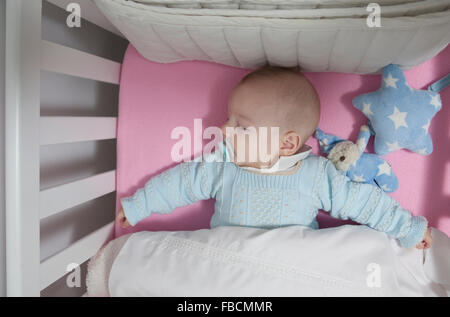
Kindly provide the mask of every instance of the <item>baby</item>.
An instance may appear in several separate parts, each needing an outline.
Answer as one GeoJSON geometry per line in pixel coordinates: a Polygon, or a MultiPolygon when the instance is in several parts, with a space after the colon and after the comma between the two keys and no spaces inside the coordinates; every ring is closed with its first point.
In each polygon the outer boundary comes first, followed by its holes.
{"type": "Polygon", "coordinates": [[[320,102],[314,87],[297,69],[267,66],[246,75],[230,94],[228,106],[228,119],[222,128],[226,141],[223,145],[228,161],[222,162],[208,160],[183,162],[150,179],[143,188],[137,190],[133,196],[121,199],[122,207],[116,218],[116,223],[123,227],[135,224],[154,213],[170,213],[175,208],[215,197],[215,211],[210,222],[211,228],[227,225],[273,228],[292,225],[301,225],[318,229],[316,217],[319,209],[329,212],[334,218],[349,219],[386,233],[390,236],[397,239],[403,247],[430,248],[432,241],[426,218],[419,216],[414,216],[376,186],[351,181],[336,169],[329,159],[310,154],[311,148],[305,144],[317,128],[320,115],[320,102]],[[235,146],[241,137],[247,138],[246,131],[253,128],[259,142],[245,142],[243,146],[235,146]],[[260,133],[259,127],[278,128],[278,137],[268,133],[260,133]],[[260,144],[271,149],[263,160],[258,154],[260,144]]]}

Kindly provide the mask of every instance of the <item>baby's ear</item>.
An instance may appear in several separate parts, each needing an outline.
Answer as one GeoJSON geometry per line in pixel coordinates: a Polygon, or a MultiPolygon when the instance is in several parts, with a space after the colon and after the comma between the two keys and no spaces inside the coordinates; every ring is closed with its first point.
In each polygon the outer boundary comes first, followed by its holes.
{"type": "Polygon", "coordinates": [[[299,134],[298,134],[294,131],[289,131],[282,137],[280,145],[280,156],[289,156],[295,154],[300,148],[302,144],[302,140],[299,134]]]}

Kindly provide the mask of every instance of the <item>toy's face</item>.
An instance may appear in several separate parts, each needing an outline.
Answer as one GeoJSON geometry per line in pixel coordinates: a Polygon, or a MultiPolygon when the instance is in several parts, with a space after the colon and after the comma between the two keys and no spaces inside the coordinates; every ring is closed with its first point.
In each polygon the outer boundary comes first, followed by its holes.
{"type": "Polygon", "coordinates": [[[336,169],[343,171],[347,171],[352,164],[356,163],[360,156],[360,152],[356,144],[349,141],[343,141],[335,145],[330,151],[328,155],[328,159],[335,165],[336,169]]]}

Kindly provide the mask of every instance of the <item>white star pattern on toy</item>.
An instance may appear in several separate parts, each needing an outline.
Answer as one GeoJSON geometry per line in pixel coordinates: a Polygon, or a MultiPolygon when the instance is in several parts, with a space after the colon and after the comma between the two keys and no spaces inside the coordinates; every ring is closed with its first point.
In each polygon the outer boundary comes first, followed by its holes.
{"type": "Polygon", "coordinates": [[[356,175],[353,177],[353,181],[358,182],[365,182],[365,178],[364,180],[362,173],[361,175],[356,175]]]}
{"type": "Polygon", "coordinates": [[[378,172],[377,176],[384,175],[382,174],[390,175],[391,173],[391,168],[387,162],[385,160],[382,164],[378,165],[378,172]]]}
{"type": "Polygon", "coordinates": [[[400,79],[392,77],[391,73],[389,73],[389,75],[387,77],[383,78],[383,79],[385,83],[386,87],[390,87],[397,88],[396,83],[396,82],[400,79]]]}
{"type": "Polygon", "coordinates": [[[371,92],[358,96],[353,99],[354,106],[358,109],[369,119],[371,128],[375,136],[374,145],[374,149],[377,154],[382,156],[402,148],[407,149],[416,153],[427,155],[433,151],[433,145],[429,130],[433,118],[442,107],[442,104],[439,93],[431,90],[423,90],[411,88],[408,84],[402,70],[397,65],[391,64],[383,68],[381,83],[381,87],[376,91],[371,92]]]}
{"type": "Polygon", "coordinates": [[[388,192],[391,190],[386,184],[384,184],[381,186],[380,187],[383,191],[388,192]]]}
{"type": "Polygon", "coordinates": [[[397,150],[401,148],[398,143],[397,141],[396,141],[392,143],[386,142],[387,147],[388,145],[389,151],[390,152],[397,150]]]}
{"type": "Polygon", "coordinates": [[[372,116],[373,114],[373,112],[371,110],[371,104],[369,103],[363,103],[363,110],[362,110],[364,114],[368,117],[372,116]]]}
{"type": "Polygon", "coordinates": [[[431,96],[431,99],[430,104],[434,106],[436,108],[437,108],[441,107],[440,96],[438,95],[434,95],[436,96],[431,96]]]}
{"type": "Polygon", "coordinates": [[[394,123],[395,127],[395,129],[397,129],[402,126],[406,127],[407,128],[408,126],[406,122],[406,120],[407,112],[400,112],[398,108],[396,107],[394,107],[394,112],[392,115],[388,116],[394,123]]]}

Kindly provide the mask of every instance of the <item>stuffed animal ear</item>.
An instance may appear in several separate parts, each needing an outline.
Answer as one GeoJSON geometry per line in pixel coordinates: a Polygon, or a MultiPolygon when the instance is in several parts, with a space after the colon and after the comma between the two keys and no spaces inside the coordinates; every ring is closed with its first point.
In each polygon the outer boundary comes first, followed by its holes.
{"type": "Polygon", "coordinates": [[[356,144],[361,155],[363,153],[367,145],[371,135],[371,133],[370,129],[368,125],[365,125],[361,126],[359,135],[356,144]]]}
{"type": "Polygon", "coordinates": [[[331,149],[338,143],[339,143],[346,140],[330,134],[326,134],[319,128],[317,128],[315,134],[315,138],[318,139],[320,147],[322,153],[327,154],[328,154],[331,149]]]}

